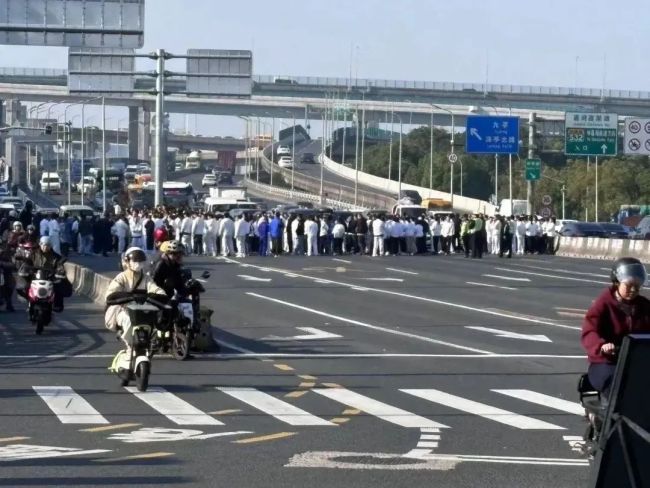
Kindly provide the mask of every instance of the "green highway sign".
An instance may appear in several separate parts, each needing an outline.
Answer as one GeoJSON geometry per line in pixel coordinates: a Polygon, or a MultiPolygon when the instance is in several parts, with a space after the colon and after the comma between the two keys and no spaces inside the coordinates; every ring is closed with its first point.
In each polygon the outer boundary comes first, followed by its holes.
{"type": "Polygon", "coordinates": [[[541,159],[526,159],[525,174],[525,179],[528,181],[535,181],[541,178],[541,159]]]}
{"type": "Polygon", "coordinates": [[[566,113],[565,118],[565,154],[571,156],[613,156],[617,154],[618,131],[618,114],[589,113],[566,113]]]}

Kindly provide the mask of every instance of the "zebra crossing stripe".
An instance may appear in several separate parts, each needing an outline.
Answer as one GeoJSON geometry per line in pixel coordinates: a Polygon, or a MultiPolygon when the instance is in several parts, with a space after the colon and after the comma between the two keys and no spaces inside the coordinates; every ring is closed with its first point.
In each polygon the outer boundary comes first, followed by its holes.
{"type": "Polygon", "coordinates": [[[316,393],[348,406],[362,411],[386,421],[403,427],[412,428],[447,428],[447,426],[404,410],[381,402],[349,390],[344,388],[319,388],[311,390],[316,393]]]}
{"type": "Polygon", "coordinates": [[[326,420],[313,415],[295,406],[254,388],[244,387],[216,387],[216,389],[257,409],[265,413],[270,415],[283,422],[293,426],[334,426],[335,424],[326,420]]]}
{"type": "Polygon", "coordinates": [[[109,424],[108,420],[103,417],[94,407],[78,394],[70,387],[66,386],[32,386],[33,389],[63,424],[109,424]]]}
{"type": "Polygon", "coordinates": [[[537,404],[557,410],[576,415],[583,416],[584,414],[584,408],[579,403],[569,401],[529,390],[521,389],[493,389],[491,391],[518,399],[537,404]]]}
{"type": "Polygon", "coordinates": [[[470,400],[433,389],[400,389],[402,392],[467,413],[478,416],[520,429],[527,430],[566,430],[563,427],[532,418],[524,416],[505,410],[495,407],[470,400]]]}
{"type": "Polygon", "coordinates": [[[173,394],[160,387],[149,387],[146,392],[140,392],[134,387],[124,387],[128,391],[173,422],[178,425],[224,425],[223,423],[205,413],[173,394]]]}

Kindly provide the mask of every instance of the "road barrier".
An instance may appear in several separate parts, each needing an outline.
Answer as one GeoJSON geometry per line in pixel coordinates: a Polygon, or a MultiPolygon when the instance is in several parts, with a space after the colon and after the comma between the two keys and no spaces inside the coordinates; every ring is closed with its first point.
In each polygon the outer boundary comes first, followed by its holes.
{"type": "Polygon", "coordinates": [[[645,262],[650,263],[650,241],[642,240],[616,239],[589,237],[560,237],[557,255],[567,257],[595,259],[615,259],[626,256],[635,257],[645,262]]]}
{"type": "Polygon", "coordinates": [[[64,264],[68,280],[72,283],[73,289],[76,293],[88,297],[96,303],[101,305],[105,305],[105,297],[111,278],[96,272],[90,269],[74,263],[68,262],[64,264]]]}

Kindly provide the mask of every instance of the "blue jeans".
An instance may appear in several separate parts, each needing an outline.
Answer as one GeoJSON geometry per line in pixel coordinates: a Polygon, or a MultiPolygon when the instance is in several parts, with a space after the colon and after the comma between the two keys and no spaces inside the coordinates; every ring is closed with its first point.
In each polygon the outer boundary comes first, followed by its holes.
{"type": "Polygon", "coordinates": [[[606,397],[609,397],[610,393],[611,385],[616,368],[616,365],[605,363],[593,363],[589,365],[588,372],[588,377],[593,387],[606,397]]]}
{"type": "Polygon", "coordinates": [[[268,238],[264,237],[260,237],[259,240],[259,250],[258,252],[259,256],[266,256],[267,254],[268,242],[268,238]]]}

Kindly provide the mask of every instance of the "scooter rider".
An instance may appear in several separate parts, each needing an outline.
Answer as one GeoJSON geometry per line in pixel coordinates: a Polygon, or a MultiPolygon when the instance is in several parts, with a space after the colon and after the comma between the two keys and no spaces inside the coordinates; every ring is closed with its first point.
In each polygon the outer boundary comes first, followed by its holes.
{"type": "MultiPolygon", "coordinates": [[[[56,312],[62,312],[64,307],[64,287],[70,283],[63,283],[66,275],[63,265],[62,257],[53,250],[51,238],[47,236],[42,236],[39,241],[39,248],[35,251],[31,259],[25,258],[22,266],[25,270],[34,269],[47,269],[52,270],[57,277],[61,277],[62,281],[54,283],[54,297],[53,310],[56,312]]],[[[27,278],[25,287],[23,291],[25,294],[30,285],[31,278],[27,278]]],[[[27,273],[23,272],[22,275],[29,274],[31,277],[31,273],[27,273]]]]}
{"type": "Polygon", "coordinates": [[[617,260],[612,267],[610,276],[612,283],[593,303],[587,312],[582,327],[581,343],[587,353],[589,363],[588,376],[592,386],[607,397],[609,393],[617,361],[617,351],[626,335],[631,333],[650,332],[650,300],[638,294],[647,280],[647,273],[642,263],[637,258],[625,257],[617,260]]]}
{"type": "MultiPolygon", "coordinates": [[[[117,275],[109,284],[106,294],[107,302],[123,293],[130,293],[136,290],[142,290],[151,295],[156,295],[156,300],[166,302],[165,291],[154,283],[152,279],[145,273],[144,266],[146,262],[146,254],[142,249],[135,247],[130,247],[124,254],[123,267],[124,271],[117,275]]],[[[123,305],[109,305],[106,310],[105,317],[106,326],[110,331],[120,331],[120,338],[127,344],[127,349],[118,352],[113,362],[113,369],[129,369],[129,359],[131,355],[130,347],[125,338],[129,336],[129,330],[132,324],[128,313],[123,305]]]]}
{"type": "Polygon", "coordinates": [[[151,275],[156,285],[163,289],[169,298],[173,297],[176,290],[180,296],[186,296],[187,292],[181,271],[183,258],[183,245],[178,241],[165,241],[160,247],[161,257],[154,265],[151,275]]]}

